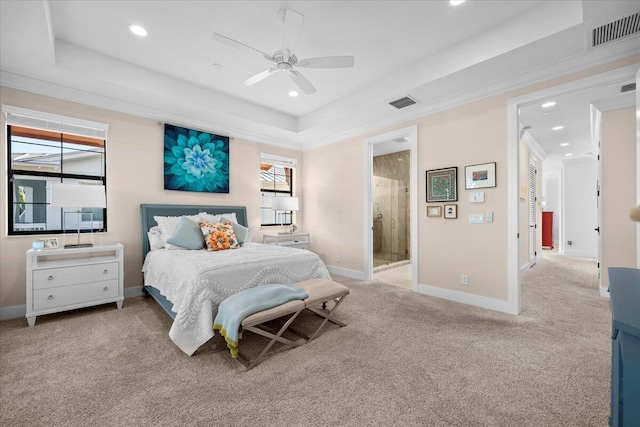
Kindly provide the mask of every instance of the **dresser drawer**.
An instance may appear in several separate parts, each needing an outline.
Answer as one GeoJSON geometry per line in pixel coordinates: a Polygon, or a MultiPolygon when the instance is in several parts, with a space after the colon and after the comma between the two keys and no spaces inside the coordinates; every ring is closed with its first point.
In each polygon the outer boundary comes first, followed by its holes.
{"type": "Polygon", "coordinates": [[[36,290],[72,285],[89,282],[103,281],[115,279],[117,280],[119,271],[117,262],[108,263],[85,265],[60,268],[54,268],[38,270],[33,271],[33,288],[36,290]]]}
{"type": "Polygon", "coordinates": [[[74,285],[48,289],[33,290],[33,310],[37,311],[72,305],[82,303],[118,297],[119,284],[117,279],[91,283],[74,285]]]}

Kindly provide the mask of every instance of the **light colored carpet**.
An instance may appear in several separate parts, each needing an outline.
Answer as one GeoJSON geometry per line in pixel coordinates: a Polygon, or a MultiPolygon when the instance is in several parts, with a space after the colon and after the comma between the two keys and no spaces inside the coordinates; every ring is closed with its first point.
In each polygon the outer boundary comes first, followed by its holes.
{"type": "MultiPolygon", "coordinates": [[[[592,276],[584,272],[595,267],[591,261],[546,257],[523,279],[523,315],[516,317],[423,296],[395,286],[340,278],[352,291],[341,307],[338,317],[349,325],[344,328],[333,328],[303,347],[278,353],[248,372],[229,356],[219,335],[190,358],[180,352],[167,336],[171,321],[151,299],[138,298],[126,299],[123,310],[115,310],[115,304],[56,315],[39,317],[35,328],[28,328],[24,318],[0,322],[0,426],[98,425],[146,425],[307,426],[311,425],[494,426],[606,426],[609,407],[610,317],[608,300],[599,298],[592,276]]],[[[248,348],[256,342],[247,337],[248,348]]]]}

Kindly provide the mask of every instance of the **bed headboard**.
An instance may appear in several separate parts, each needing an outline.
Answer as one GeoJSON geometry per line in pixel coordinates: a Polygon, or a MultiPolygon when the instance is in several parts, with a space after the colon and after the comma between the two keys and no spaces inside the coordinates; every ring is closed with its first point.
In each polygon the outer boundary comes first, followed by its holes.
{"type": "Polygon", "coordinates": [[[199,205],[180,205],[158,204],[141,204],[142,243],[143,255],[144,260],[149,250],[149,245],[147,231],[157,224],[153,216],[171,216],[194,215],[202,212],[206,212],[214,215],[228,213],[235,213],[239,224],[244,226],[248,226],[246,211],[246,207],[242,206],[221,206],[199,205]]]}

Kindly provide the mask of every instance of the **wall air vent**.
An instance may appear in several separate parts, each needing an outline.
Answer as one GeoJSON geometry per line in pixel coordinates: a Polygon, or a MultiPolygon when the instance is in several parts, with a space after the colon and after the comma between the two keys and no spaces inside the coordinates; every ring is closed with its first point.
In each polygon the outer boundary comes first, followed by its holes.
{"type": "Polygon", "coordinates": [[[610,23],[603,25],[592,30],[591,48],[620,39],[640,32],[640,12],[638,12],[610,23]]]}
{"type": "Polygon", "coordinates": [[[629,92],[632,91],[636,90],[636,83],[630,83],[632,84],[627,84],[622,86],[621,89],[621,93],[629,92]]]}
{"type": "Polygon", "coordinates": [[[418,101],[413,98],[409,96],[407,96],[400,99],[388,103],[398,109],[406,108],[407,107],[416,104],[418,101]]]}

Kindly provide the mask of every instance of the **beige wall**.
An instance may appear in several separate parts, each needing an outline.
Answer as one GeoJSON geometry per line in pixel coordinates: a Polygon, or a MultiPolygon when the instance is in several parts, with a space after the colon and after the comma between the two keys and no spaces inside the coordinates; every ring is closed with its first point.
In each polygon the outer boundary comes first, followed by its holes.
{"type": "MultiPolygon", "coordinates": [[[[302,153],[236,138],[230,141],[230,194],[208,194],[188,192],[168,191],[163,190],[163,127],[155,121],[7,88],[0,88],[0,103],[50,113],[110,124],[107,142],[107,174],[108,232],[94,235],[94,243],[121,242],[125,248],[125,287],[140,286],[142,277],[140,270],[142,265],[140,217],[140,203],[151,203],[234,205],[247,206],[249,225],[256,228],[253,241],[261,241],[260,212],[259,153],[264,152],[298,159],[298,167],[295,174],[294,190],[303,201],[302,184],[302,153]]],[[[2,227],[0,238],[0,308],[25,304],[25,252],[37,236],[7,237],[6,139],[4,114],[0,134],[0,162],[0,220],[2,227]]],[[[296,223],[301,226],[304,220],[300,211],[296,223]]]]}
{"type": "Polygon", "coordinates": [[[636,137],[635,106],[622,109],[609,111],[602,113],[601,158],[602,175],[601,194],[602,207],[601,211],[602,249],[601,263],[602,271],[602,287],[609,287],[607,267],[637,267],[636,223],[629,218],[629,210],[636,205],[636,174],[637,170],[636,157],[636,137]]]}

